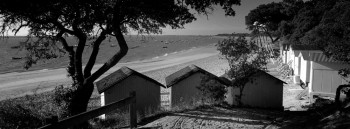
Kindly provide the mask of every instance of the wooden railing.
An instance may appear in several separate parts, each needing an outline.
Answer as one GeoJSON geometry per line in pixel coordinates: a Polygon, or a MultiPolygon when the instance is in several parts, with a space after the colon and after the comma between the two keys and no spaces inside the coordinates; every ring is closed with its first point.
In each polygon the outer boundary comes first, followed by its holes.
{"type": "Polygon", "coordinates": [[[136,93],[134,92],[130,92],[130,96],[124,99],[117,102],[114,102],[105,106],[86,112],[67,118],[60,121],[57,121],[47,125],[40,128],[38,129],[62,129],[71,127],[75,125],[77,125],[88,120],[110,112],[115,110],[120,107],[127,105],[129,105],[130,121],[130,128],[136,128],[137,126],[136,106],[136,93]]]}
{"type": "MultiPolygon", "coordinates": [[[[340,110],[341,110],[341,106],[340,97],[341,91],[343,88],[347,88],[348,87],[349,89],[350,85],[339,85],[337,89],[336,90],[335,103],[340,110]]],[[[349,90],[348,92],[350,92],[349,90]]]]}

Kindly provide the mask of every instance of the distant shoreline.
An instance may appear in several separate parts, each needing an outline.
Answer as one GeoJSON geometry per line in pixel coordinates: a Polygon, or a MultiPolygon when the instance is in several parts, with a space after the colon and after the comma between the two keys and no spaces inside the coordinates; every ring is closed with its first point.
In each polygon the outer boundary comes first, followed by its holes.
{"type": "MultiPolygon", "coordinates": [[[[129,36],[125,36],[127,42],[129,46],[129,51],[126,56],[121,59],[119,63],[124,63],[133,61],[137,61],[150,59],[167,55],[171,53],[175,53],[188,50],[194,47],[204,47],[216,43],[222,39],[222,37],[212,36],[177,36],[179,35],[173,36],[163,35],[161,36],[152,36],[144,38],[140,37],[129,36]]],[[[69,62],[66,54],[62,57],[54,59],[42,61],[37,64],[35,64],[28,70],[23,69],[25,53],[20,51],[17,47],[13,46],[18,46],[19,42],[23,41],[25,37],[20,38],[16,38],[0,39],[0,44],[3,46],[0,50],[0,74],[15,72],[26,72],[30,71],[46,69],[50,69],[65,68],[69,62]]],[[[116,45],[116,41],[112,39],[112,41],[107,40],[103,42],[100,48],[101,51],[97,57],[96,64],[102,64],[118,50],[118,46],[116,45]]],[[[83,59],[83,64],[86,64],[92,50],[88,43],[84,50],[83,59]]],[[[69,44],[73,45],[76,43],[74,38],[68,38],[69,44]]]]}

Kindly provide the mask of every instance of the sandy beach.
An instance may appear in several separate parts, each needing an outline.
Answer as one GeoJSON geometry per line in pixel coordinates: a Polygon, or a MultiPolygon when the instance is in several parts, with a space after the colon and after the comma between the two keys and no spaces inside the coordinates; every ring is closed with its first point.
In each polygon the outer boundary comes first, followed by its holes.
{"type": "MultiPolygon", "coordinates": [[[[187,50],[174,53],[146,60],[121,63],[112,68],[100,78],[108,75],[123,66],[127,66],[140,72],[145,74],[158,81],[164,84],[165,83],[164,78],[174,72],[190,64],[194,64],[216,75],[219,75],[224,73],[226,67],[228,67],[227,62],[219,58],[218,52],[215,46],[210,45],[205,47],[194,48],[187,50]]],[[[0,99],[12,98],[13,97],[22,96],[26,94],[39,93],[51,90],[56,86],[61,85],[69,85],[70,79],[66,76],[66,72],[64,68],[57,69],[46,69],[27,72],[12,73],[0,74],[0,99]]],[[[98,65],[92,70],[96,70],[102,65],[98,65]]]]}

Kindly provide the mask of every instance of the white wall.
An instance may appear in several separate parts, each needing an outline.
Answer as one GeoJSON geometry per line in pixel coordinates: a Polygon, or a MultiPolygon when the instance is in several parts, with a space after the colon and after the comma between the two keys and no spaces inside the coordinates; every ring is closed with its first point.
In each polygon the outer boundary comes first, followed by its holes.
{"type": "Polygon", "coordinates": [[[310,88],[309,92],[313,92],[329,94],[335,94],[336,89],[339,85],[344,84],[347,82],[339,75],[338,74],[338,70],[349,67],[350,66],[345,64],[339,63],[321,62],[317,62],[311,61],[310,78],[310,84],[311,88],[310,88]]]}
{"type": "Polygon", "coordinates": [[[301,58],[300,61],[301,62],[300,65],[301,63],[300,70],[300,78],[304,83],[309,82],[310,82],[310,61],[306,60],[300,55],[299,57],[301,58]]]}

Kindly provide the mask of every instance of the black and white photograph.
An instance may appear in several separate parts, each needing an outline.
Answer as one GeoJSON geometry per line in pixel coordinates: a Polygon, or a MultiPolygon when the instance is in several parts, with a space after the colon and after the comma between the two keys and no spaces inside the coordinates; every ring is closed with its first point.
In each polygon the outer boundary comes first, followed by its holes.
{"type": "Polygon", "coordinates": [[[0,129],[169,129],[315,129],[350,129],[350,0],[0,0],[0,129]]]}

